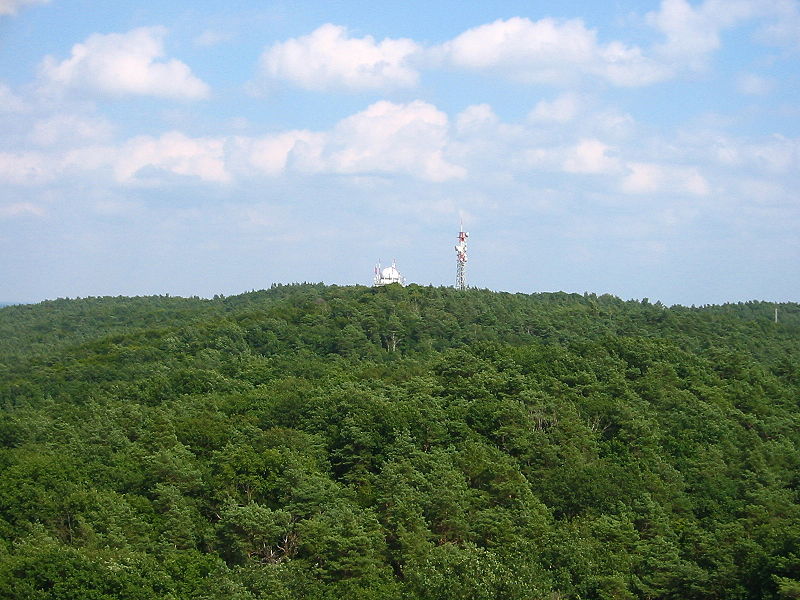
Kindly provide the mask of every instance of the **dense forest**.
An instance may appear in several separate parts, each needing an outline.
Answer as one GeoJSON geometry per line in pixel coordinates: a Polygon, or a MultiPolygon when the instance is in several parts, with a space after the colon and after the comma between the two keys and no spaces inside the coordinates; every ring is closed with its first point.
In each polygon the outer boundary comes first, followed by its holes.
{"type": "Polygon", "coordinates": [[[800,597],[800,304],[781,304],[776,324],[773,303],[753,302],[691,308],[587,294],[514,294],[417,286],[372,288],[301,284],[213,299],[168,297],[66,299],[0,308],[0,598],[35,600],[187,599],[278,600],[780,599],[800,597]]]}

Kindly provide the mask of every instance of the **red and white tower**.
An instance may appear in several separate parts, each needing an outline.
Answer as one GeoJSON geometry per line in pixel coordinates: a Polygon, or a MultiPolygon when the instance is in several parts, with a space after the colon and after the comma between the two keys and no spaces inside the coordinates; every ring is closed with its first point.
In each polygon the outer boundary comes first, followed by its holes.
{"type": "Polygon", "coordinates": [[[456,289],[462,290],[466,289],[466,273],[465,271],[467,259],[467,239],[470,233],[463,231],[463,223],[462,221],[458,238],[458,243],[455,247],[457,258],[456,289]]]}

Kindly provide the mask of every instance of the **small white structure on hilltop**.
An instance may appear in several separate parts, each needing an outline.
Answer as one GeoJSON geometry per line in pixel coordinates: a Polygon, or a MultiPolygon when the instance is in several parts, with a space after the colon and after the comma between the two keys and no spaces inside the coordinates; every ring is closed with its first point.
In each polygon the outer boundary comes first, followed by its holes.
{"type": "Polygon", "coordinates": [[[382,269],[379,261],[375,267],[374,286],[382,286],[397,283],[404,286],[405,279],[397,269],[395,260],[393,260],[391,266],[383,268],[382,269]]]}

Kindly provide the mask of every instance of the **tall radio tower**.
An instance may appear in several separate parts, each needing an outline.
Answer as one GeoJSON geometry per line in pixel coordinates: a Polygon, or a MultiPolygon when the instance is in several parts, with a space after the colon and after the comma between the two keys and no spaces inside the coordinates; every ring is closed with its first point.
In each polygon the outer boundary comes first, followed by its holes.
{"type": "Polygon", "coordinates": [[[455,248],[457,259],[456,289],[462,290],[466,290],[466,275],[465,270],[467,259],[467,239],[469,234],[463,230],[463,221],[462,221],[458,238],[458,243],[455,248]]]}

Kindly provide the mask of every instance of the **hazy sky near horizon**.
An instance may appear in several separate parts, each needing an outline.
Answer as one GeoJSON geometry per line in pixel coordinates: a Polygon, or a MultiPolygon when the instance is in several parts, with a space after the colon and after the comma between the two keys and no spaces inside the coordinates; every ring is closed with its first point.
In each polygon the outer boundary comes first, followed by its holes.
{"type": "Polygon", "coordinates": [[[263,1],[123,2],[103,0],[0,0],[0,301],[28,302],[65,296],[162,294],[207,296],[261,289],[275,282],[370,283],[375,260],[396,261],[410,283],[452,285],[455,275],[455,244],[460,218],[471,233],[468,282],[478,287],[517,292],[585,291],[689,305],[746,300],[800,301],[800,0],[435,2],[263,1]]]}

